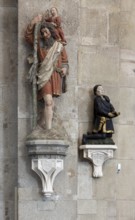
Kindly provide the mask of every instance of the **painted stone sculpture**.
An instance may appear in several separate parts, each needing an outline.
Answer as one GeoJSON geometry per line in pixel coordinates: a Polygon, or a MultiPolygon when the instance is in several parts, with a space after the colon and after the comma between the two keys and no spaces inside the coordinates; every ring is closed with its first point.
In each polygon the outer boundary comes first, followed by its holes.
{"type": "Polygon", "coordinates": [[[89,143],[92,144],[114,144],[113,140],[111,139],[113,132],[114,134],[114,129],[112,119],[120,115],[120,112],[116,112],[115,108],[112,105],[108,96],[104,95],[104,91],[102,85],[95,85],[93,89],[94,95],[95,95],[94,102],[94,113],[93,128],[92,133],[88,132],[88,133],[83,135],[83,144],[89,143]]]}
{"type": "MultiPolygon", "coordinates": [[[[40,14],[35,17],[27,27],[25,34],[25,38],[27,42],[33,46],[34,50],[34,60],[29,73],[29,78],[32,82],[36,81],[33,92],[34,96],[34,110],[36,107],[36,100],[44,100],[45,106],[44,104],[44,109],[43,114],[39,121],[40,126],[48,130],[52,128],[52,124],[54,108],[54,104],[53,97],[58,97],[64,92],[66,92],[66,87],[65,83],[66,79],[66,75],[68,74],[68,59],[66,51],[64,46],[66,43],[63,32],[61,28],[60,18],[58,15],[57,9],[53,7],[50,11],[51,11],[51,16],[44,15],[44,16],[40,14]],[[36,91],[36,86],[38,91],[36,91]]],[[[36,126],[36,116],[35,117],[33,125],[36,126]]],[[[34,114],[36,115],[36,110],[34,114]]]]}
{"type": "Polygon", "coordinates": [[[59,41],[62,42],[63,45],[66,45],[67,44],[64,34],[61,24],[61,17],[59,16],[58,9],[56,7],[52,7],[49,12],[49,9],[45,15],[45,21],[47,22],[51,22],[51,23],[54,27],[55,28],[55,32],[59,41]]]}
{"type": "Polygon", "coordinates": [[[112,118],[116,117],[121,114],[120,113],[115,111],[115,109],[111,103],[109,97],[105,95],[104,96],[104,91],[102,86],[100,85],[96,85],[93,90],[94,90],[95,99],[94,100],[94,124],[93,133],[102,133],[107,135],[108,136],[112,136],[110,135],[114,133],[113,121],[112,123],[112,118]]]}
{"type": "Polygon", "coordinates": [[[31,45],[34,51],[33,56],[29,56],[28,60],[32,64],[29,73],[29,79],[32,85],[33,93],[33,129],[31,133],[27,136],[26,141],[26,145],[28,149],[28,154],[31,158],[31,167],[34,172],[40,177],[42,185],[42,193],[46,198],[54,196],[53,185],[54,181],[56,177],[64,168],[64,158],[67,153],[67,148],[69,147],[68,136],[62,122],[58,116],[54,111],[54,97],[59,97],[63,93],[67,92],[66,83],[66,77],[68,73],[68,59],[65,47],[63,47],[67,44],[64,35],[63,31],[61,27],[61,19],[56,8],[54,6],[43,15],[40,14],[33,18],[29,25],[27,27],[25,33],[25,38],[27,42],[31,45]],[[44,103],[42,109],[42,114],[38,114],[38,103],[44,103]]]}
{"type": "Polygon", "coordinates": [[[82,144],[79,148],[81,149],[79,150],[83,150],[83,158],[88,159],[93,165],[93,177],[102,177],[103,173],[102,168],[105,161],[111,158],[113,158],[113,153],[117,148],[111,137],[114,132],[113,121],[112,123],[112,118],[116,117],[121,114],[120,113],[115,111],[115,109],[111,103],[109,97],[105,95],[103,89],[102,85],[95,85],[93,90],[95,95],[94,102],[94,114],[93,127],[93,131],[83,135],[82,144]]]}

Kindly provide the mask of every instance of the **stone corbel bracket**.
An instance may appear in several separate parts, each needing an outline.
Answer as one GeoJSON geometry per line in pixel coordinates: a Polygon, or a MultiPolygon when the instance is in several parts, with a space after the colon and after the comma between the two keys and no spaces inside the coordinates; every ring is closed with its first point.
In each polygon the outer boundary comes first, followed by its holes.
{"type": "Polygon", "coordinates": [[[65,155],[66,157],[67,149],[70,146],[62,140],[29,140],[25,142],[28,149],[28,155],[31,156],[31,169],[36,172],[39,177],[40,177],[42,184],[42,193],[43,193],[45,197],[51,197],[53,194],[54,193],[53,188],[53,184],[56,177],[64,168],[64,162],[63,162],[65,155]]]}
{"type": "Polygon", "coordinates": [[[102,167],[105,161],[111,158],[113,158],[113,153],[115,149],[116,151],[117,147],[116,145],[82,145],[79,147],[81,151],[82,149],[83,151],[83,158],[87,159],[91,161],[93,165],[93,177],[97,178],[98,177],[102,177],[103,175],[102,167]]]}

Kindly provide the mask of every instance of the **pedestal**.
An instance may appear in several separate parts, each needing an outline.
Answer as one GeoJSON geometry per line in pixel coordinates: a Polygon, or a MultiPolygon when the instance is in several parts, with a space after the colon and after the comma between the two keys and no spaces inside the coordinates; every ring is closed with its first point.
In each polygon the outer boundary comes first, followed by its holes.
{"type": "Polygon", "coordinates": [[[40,177],[42,184],[42,192],[44,195],[44,196],[48,197],[52,196],[53,192],[53,184],[56,177],[64,168],[64,161],[63,163],[64,157],[65,157],[67,152],[67,148],[70,146],[62,140],[28,140],[26,143],[26,145],[28,149],[28,154],[31,158],[31,169],[36,172],[39,177],[40,177]]]}
{"type": "Polygon", "coordinates": [[[113,158],[113,153],[115,149],[116,151],[117,147],[116,145],[82,145],[79,147],[81,151],[82,149],[83,151],[83,158],[87,159],[91,161],[93,165],[93,177],[102,177],[103,175],[102,167],[105,161],[111,158],[113,158]]]}

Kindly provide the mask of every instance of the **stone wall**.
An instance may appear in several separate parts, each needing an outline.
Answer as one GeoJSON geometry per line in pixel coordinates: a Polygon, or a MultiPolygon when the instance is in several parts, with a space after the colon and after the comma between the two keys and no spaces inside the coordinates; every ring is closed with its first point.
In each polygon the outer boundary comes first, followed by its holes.
{"type": "Polygon", "coordinates": [[[0,220],[9,219],[15,219],[15,188],[17,185],[17,94],[17,34],[17,4],[16,0],[0,0],[0,61],[0,128],[1,126],[0,135],[0,220]]]}
{"type": "Polygon", "coordinates": [[[134,165],[135,159],[134,148],[135,142],[134,135],[135,125],[134,121],[135,117],[135,107],[134,103],[135,91],[135,75],[134,71],[135,67],[135,43],[134,38],[135,22],[134,18],[135,8],[134,0],[93,0],[74,0],[70,1],[62,0],[37,0],[29,1],[19,0],[18,12],[19,20],[19,42],[18,94],[18,185],[18,220],[38,219],[43,220],[56,220],[60,219],[67,220],[86,220],[90,219],[95,220],[135,220],[135,186],[134,182],[135,176],[134,165]],[[57,177],[54,185],[55,197],[55,201],[44,201],[41,192],[41,186],[40,179],[30,170],[30,160],[27,155],[25,144],[26,136],[31,132],[31,116],[32,112],[31,93],[30,86],[26,80],[29,67],[26,62],[26,58],[31,50],[24,40],[24,33],[26,26],[32,17],[53,6],[57,7],[63,19],[63,27],[68,43],[66,47],[69,56],[70,72],[68,79],[68,93],[55,100],[56,106],[56,111],[59,113],[70,138],[70,147],[68,151],[68,155],[65,159],[65,170],[57,177]],[[103,85],[106,93],[109,96],[117,110],[121,111],[121,116],[114,120],[115,131],[114,140],[118,147],[113,159],[106,162],[105,166],[103,167],[104,177],[99,179],[92,179],[92,168],[88,161],[83,161],[78,153],[78,147],[81,143],[82,134],[91,129],[92,125],[92,120],[93,98],[92,89],[94,85],[99,83],[103,85]],[[121,163],[122,169],[118,175],[117,171],[117,163],[121,163]]]}

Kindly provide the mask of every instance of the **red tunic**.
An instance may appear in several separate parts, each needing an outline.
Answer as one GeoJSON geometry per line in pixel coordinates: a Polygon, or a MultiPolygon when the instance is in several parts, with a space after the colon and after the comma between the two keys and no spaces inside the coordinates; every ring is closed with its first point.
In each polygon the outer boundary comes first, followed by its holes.
{"type": "MultiPolygon", "coordinates": [[[[48,82],[39,90],[38,97],[39,99],[43,98],[44,95],[49,94],[53,95],[54,96],[59,96],[62,92],[62,80],[60,74],[58,72],[54,71],[51,76],[48,82]]],[[[62,68],[63,64],[68,64],[68,60],[65,48],[64,47],[57,61],[56,66],[58,68],[62,68]]],[[[48,52],[49,51],[44,48],[40,47],[39,40],[40,42],[40,35],[38,38],[38,52],[39,62],[41,63],[45,58],[48,52]]],[[[29,25],[26,30],[25,37],[28,43],[29,42],[32,46],[33,44],[34,40],[33,28],[29,25]]]]}

